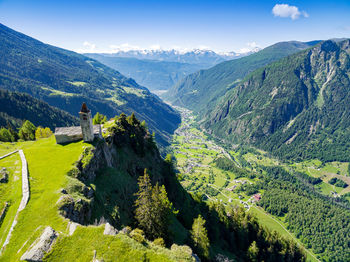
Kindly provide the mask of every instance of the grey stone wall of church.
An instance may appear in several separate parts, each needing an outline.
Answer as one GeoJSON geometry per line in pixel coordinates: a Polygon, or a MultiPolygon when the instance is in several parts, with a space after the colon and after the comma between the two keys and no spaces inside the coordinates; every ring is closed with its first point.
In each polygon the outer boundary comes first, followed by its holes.
{"type": "Polygon", "coordinates": [[[87,112],[79,112],[81,129],[82,129],[83,139],[84,141],[88,142],[92,142],[94,139],[93,123],[92,122],[91,111],[87,112]]]}

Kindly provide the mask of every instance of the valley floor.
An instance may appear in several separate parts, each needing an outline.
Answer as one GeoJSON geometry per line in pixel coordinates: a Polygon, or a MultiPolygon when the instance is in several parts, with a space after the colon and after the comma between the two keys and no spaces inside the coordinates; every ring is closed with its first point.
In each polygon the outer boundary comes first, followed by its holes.
{"type": "MultiPolygon", "coordinates": [[[[260,223],[271,230],[275,230],[284,237],[292,239],[302,246],[300,241],[294,234],[287,230],[287,223],[283,221],[284,217],[276,217],[266,212],[260,207],[256,205],[262,193],[252,194],[244,190],[244,185],[253,184],[257,182],[258,178],[239,177],[235,173],[218,168],[214,161],[220,157],[225,157],[233,160],[238,167],[244,166],[248,170],[254,172],[254,168],[257,164],[267,166],[281,166],[289,170],[293,170],[303,172],[313,177],[319,177],[322,181],[314,187],[324,194],[329,196],[338,197],[350,191],[350,186],[344,188],[329,184],[328,182],[331,178],[335,177],[349,184],[350,180],[348,173],[348,163],[333,162],[322,164],[319,160],[307,161],[301,163],[285,164],[269,156],[265,152],[258,150],[247,151],[242,153],[239,148],[233,149],[226,149],[218,144],[197,126],[194,115],[187,109],[176,107],[177,110],[181,112],[182,118],[182,124],[176,131],[172,143],[171,148],[176,160],[176,167],[178,171],[178,177],[185,189],[190,192],[202,194],[207,201],[222,201],[225,205],[234,204],[242,206],[249,212],[255,215],[260,223]]],[[[314,253],[310,250],[306,250],[309,261],[318,261],[314,253]]]]}

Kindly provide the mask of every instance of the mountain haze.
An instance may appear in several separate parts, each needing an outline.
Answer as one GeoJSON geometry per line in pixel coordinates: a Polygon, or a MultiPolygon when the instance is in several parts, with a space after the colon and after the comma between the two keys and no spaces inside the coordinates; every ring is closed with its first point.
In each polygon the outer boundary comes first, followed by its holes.
{"type": "Polygon", "coordinates": [[[114,69],[119,71],[123,74],[134,79],[139,83],[152,91],[159,90],[166,90],[173,86],[178,81],[190,74],[199,70],[208,67],[200,64],[194,64],[178,62],[155,60],[145,59],[141,59],[130,57],[118,57],[101,54],[85,54],[85,55],[98,61],[114,69]]]}
{"type": "Polygon", "coordinates": [[[203,50],[195,49],[191,51],[167,50],[139,50],[119,51],[110,54],[106,53],[86,53],[85,55],[98,61],[120,72],[125,75],[134,79],[140,84],[148,88],[153,91],[159,90],[164,91],[169,89],[184,77],[201,69],[206,69],[224,61],[234,59],[245,56],[257,51],[259,49],[254,49],[253,51],[241,54],[233,52],[219,53],[209,50],[203,50]]]}

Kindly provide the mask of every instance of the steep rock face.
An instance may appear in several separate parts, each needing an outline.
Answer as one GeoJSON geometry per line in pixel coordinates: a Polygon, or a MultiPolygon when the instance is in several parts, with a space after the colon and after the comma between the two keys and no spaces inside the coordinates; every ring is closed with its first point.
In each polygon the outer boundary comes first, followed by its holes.
{"type": "Polygon", "coordinates": [[[42,234],[31,246],[26,252],[22,255],[21,260],[30,261],[35,262],[33,261],[38,261],[36,262],[42,261],[43,258],[45,254],[47,254],[50,250],[55,241],[58,236],[58,233],[50,227],[49,226],[44,229],[44,230],[42,234]]]}
{"type": "Polygon", "coordinates": [[[207,119],[204,125],[217,136],[236,143],[249,143],[288,157],[295,157],[299,156],[308,157],[314,156],[329,160],[336,159],[346,161],[345,148],[348,143],[343,135],[349,135],[350,113],[348,105],[350,101],[350,64],[349,39],[341,42],[326,41],[310,49],[288,57],[254,72],[223,98],[223,103],[217,107],[207,119]],[[332,156],[330,149],[333,145],[332,156]]]}

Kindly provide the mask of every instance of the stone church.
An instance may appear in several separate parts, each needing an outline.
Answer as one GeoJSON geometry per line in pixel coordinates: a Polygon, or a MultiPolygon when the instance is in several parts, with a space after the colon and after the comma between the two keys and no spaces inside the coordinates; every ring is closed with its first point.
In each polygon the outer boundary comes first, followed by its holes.
{"type": "Polygon", "coordinates": [[[63,144],[76,141],[82,140],[82,139],[86,142],[91,142],[96,138],[94,137],[102,138],[101,125],[93,125],[91,111],[87,107],[87,106],[84,102],[79,113],[80,121],[80,126],[64,127],[59,127],[55,129],[55,136],[57,144],[63,144]]]}

